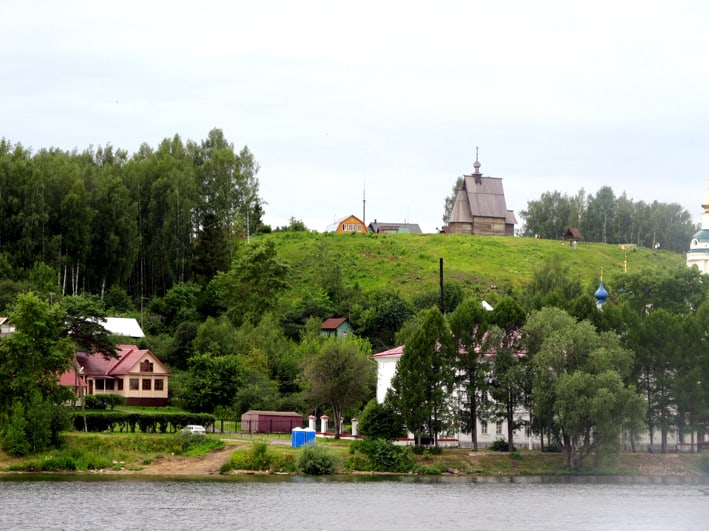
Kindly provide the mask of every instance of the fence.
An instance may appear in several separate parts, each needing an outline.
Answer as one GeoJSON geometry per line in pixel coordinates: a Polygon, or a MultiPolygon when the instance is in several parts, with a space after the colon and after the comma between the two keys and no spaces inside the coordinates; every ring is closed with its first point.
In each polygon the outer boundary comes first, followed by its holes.
{"type": "Polygon", "coordinates": [[[256,419],[244,421],[237,421],[224,419],[216,420],[213,427],[214,432],[241,434],[254,434],[258,433],[277,434],[290,434],[293,428],[299,427],[301,428],[306,427],[302,420],[288,418],[284,419],[256,419]]]}

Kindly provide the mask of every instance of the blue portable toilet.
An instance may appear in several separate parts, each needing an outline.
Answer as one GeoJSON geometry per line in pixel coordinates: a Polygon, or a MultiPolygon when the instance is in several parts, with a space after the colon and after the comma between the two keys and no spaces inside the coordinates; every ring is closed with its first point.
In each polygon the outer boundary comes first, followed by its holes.
{"type": "Polygon", "coordinates": [[[303,430],[304,434],[304,444],[310,446],[314,445],[316,441],[316,433],[315,429],[308,427],[303,430]]]}
{"type": "Polygon", "coordinates": [[[302,427],[297,427],[292,429],[292,435],[291,440],[292,448],[298,448],[302,446],[306,443],[306,436],[305,431],[302,427]]]}

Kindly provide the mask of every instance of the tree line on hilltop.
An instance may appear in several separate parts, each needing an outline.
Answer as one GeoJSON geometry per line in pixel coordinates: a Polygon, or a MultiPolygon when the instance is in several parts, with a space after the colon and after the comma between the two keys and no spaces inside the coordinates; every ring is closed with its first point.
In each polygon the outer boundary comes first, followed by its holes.
{"type": "MultiPolygon", "coordinates": [[[[527,201],[527,208],[518,212],[524,222],[517,231],[518,236],[551,239],[561,239],[569,228],[579,229],[585,241],[614,244],[632,244],[653,249],[658,241],[662,248],[676,252],[684,252],[688,250],[691,238],[697,229],[689,212],[676,203],[634,201],[623,194],[617,197],[610,186],[602,186],[594,196],[581,189],[574,196],[556,191],[542,192],[540,199],[527,201]]],[[[445,198],[443,221],[448,222],[458,191],[463,187],[463,178],[459,177],[453,187],[451,195],[445,198]]]]}
{"type": "Polygon", "coordinates": [[[585,241],[615,244],[633,244],[654,249],[657,242],[666,250],[678,252],[687,252],[691,239],[697,229],[689,212],[678,204],[654,201],[649,204],[642,201],[635,202],[627,197],[625,193],[617,197],[610,186],[602,186],[595,195],[585,193],[582,188],[576,195],[570,196],[556,191],[543,193],[538,200],[528,201],[526,209],[519,212],[525,221],[519,235],[530,237],[537,236],[548,239],[560,239],[569,228],[579,228],[585,241]]]}

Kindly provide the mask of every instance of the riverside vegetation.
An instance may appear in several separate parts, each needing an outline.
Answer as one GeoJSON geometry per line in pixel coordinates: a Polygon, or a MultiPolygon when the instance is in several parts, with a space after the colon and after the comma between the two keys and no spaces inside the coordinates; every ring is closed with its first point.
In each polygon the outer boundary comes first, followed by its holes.
{"type": "MultiPolygon", "coordinates": [[[[203,437],[175,434],[89,434],[76,432],[64,435],[62,448],[24,458],[12,457],[0,450],[0,473],[43,472],[104,473],[161,475],[186,474],[195,476],[221,474],[384,474],[503,476],[569,475],[561,453],[519,450],[511,453],[491,451],[474,452],[465,448],[421,448],[397,446],[380,439],[354,441],[319,439],[313,447],[292,448],[288,437],[254,438],[209,434],[203,437]],[[207,468],[200,465],[213,457],[214,462],[207,468]]],[[[709,474],[709,455],[693,453],[671,454],[639,453],[623,453],[615,466],[604,468],[585,468],[575,474],[603,474],[649,476],[696,476],[709,474]]]]}

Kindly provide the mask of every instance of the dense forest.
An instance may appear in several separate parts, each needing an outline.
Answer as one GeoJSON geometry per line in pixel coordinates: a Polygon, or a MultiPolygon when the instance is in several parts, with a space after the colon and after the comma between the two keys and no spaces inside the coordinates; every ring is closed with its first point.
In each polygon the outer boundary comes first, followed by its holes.
{"type": "Polygon", "coordinates": [[[67,366],[75,349],[107,347],[80,326],[88,317],[129,316],[138,318],[147,335],[140,343],[164,360],[173,372],[169,387],[173,405],[232,418],[249,409],[284,410],[362,417],[363,433],[371,419],[395,413],[385,424],[403,426],[419,435],[443,432],[453,423],[470,427],[476,418],[505,419],[515,427],[514,411],[520,404],[539,412],[531,428],[563,446],[586,433],[596,433],[598,442],[611,448],[620,428],[636,432],[638,419],[660,433],[663,451],[670,433],[693,436],[706,426],[709,398],[708,290],[706,276],[686,266],[681,255],[666,250],[687,246],[693,229],[686,213],[670,205],[652,204],[645,221],[623,225],[620,204],[608,188],[586,201],[583,213],[563,213],[561,197],[547,209],[549,194],[528,204],[526,231],[546,238],[503,238],[456,235],[338,235],[309,233],[300,221],[273,232],[261,222],[265,201],[259,196],[258,165],[247,147],[237,152],[216,128],[200,143],[173,138],[164,140],[156,150],[144,145],[134,156],[108,146],[77,153],[50,149],[34,152],[4,140],[0,142],[0,315],[9,315],[19,332],[0,342],[0,431],[27,434],[37,416],[67,399],[52,386],[51,376],[67,366]],[[399,374],[385,411],[372,402],[376,380],[370,354],[403,343],[410,355],[399,374]],[[323,318],[346,315],[357,334],[343,342],[321,337],[323,318]],[[559,244],[558,238],[573,220],[586,232],[586,242],[577,249],[559,244]],[[464,385],[469,400],[453,412],[441,400],[441,389],[464,385]],[[610,296],[600,311],[592,296],[604,267],[610,296]],[[615,241],[649,247],[656,238],[664,250],[633,249],[628,270],[628,249],[609,245],[615,241]],[[437,265],[439,256],[446,256],[446,278],[439,286],[437,265]],[[480,311],[482,299],[494,306],[492,314],[480,311]],[[615,408],[611,419],[602,399],[615,408]],[[492,348],[496,357],[477,355],[492,348]],[[448,355],[462,350],[472,356],[448,355]],[[418,391],[423,401],[411,402],[418,391]],[[521,350],[529,356],[510,356],[521,350]]]}
{"type": "Polygon", "coordinates": [[[214,128],[202,142],[182,141],[178,135],[162,141],[156,150],[144,143],[134,155],[108,145],[88,150],[67,152],[55,149],[41,149],[35,153],[3,138],[0,142],[0,267],[11,270],[3,276],[20,277],[40,264],[50,267],[58,274],[57,290],[62,294],[102,293],[113,286],[121,286],[133,299],[162,295],[173,285],[190,280],[210,278],[217,271],[226,269],[239,242],[258,230],[263,212],[257,177],[258,165],[246,146],[237,153],[220,130],[214,128]]]}
{"type": "Polygon", "coordinates": [[[616,244],[632,244],[652,248],[658,243],[666,249],[678,252],[687,252],[691,237],[697,229],[689,212],[676,203],[669,204],[655,201],[649,204],[642,201],[636,202],[628,198],[624,192],[619,198],[609,186],[604,186],[595,194],[587,194],[581,189],[576,195],[570,196],[556,191],[543,193],[539,200],[529,201],[527,209],[520,212],[525,221],[521,235],[530,237],[537,235],[546,238],[559,238],[570,227],[579,228],[585,240],[589,241],[616,244]]]}

